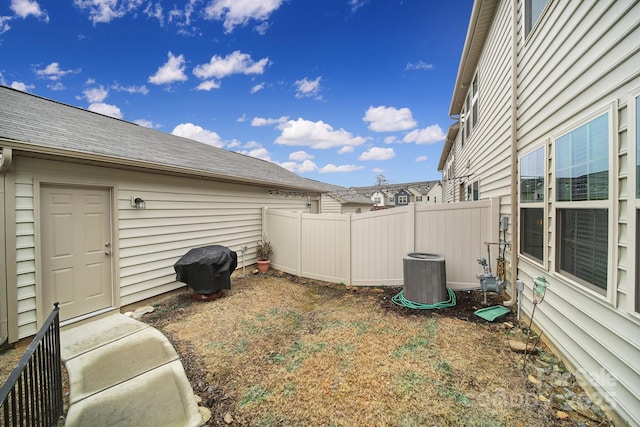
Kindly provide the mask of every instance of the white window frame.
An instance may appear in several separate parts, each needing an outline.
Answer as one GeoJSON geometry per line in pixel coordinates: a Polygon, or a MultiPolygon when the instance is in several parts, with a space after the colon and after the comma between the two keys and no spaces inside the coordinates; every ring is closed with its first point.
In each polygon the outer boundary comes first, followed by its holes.
{"type": "Polygon", "coordinates": [[[528,28],[529,17],[531,13],[531,3],[537,0],[524,0],[524,19],[523,24],[524,36],[526,40],[531,33],[532,33],[542,18],[549,5],[550,1],[548,0],[544,0],[545,4],[534,22],[528,28]]]}
{"type": "Polygon", "coordinates": [[[637,320],[640,320],[640,273],[638,270],[639,264],[640,249],[637,234],[640,227],[639,220],[637,214],[640,209],[640,198],[636,197],[638,189],[637,184],[638,177],[636,166],[640,160],[638,157],[638,145],[640,145],[640,120],[638,120],[638,110],[637,103],[640,99],[640,85],[629,92],[628,103],[628,137],[629,145],[634,148],[629,150],[629,166],[628,175],[630,195],[634,202],[628,204],[629,208],[627,215],[629,219],[628,227],[629,235],[633,236],[628,243],[627,251],[628,257],[628,267],[633,273],[629,274],[627,290],[627,312],[637,320]]]}
{"type": "Polygon", "coordinates": [[[605,105],[578,119],[571,122],[551,137],[552,147],[553,166],[549,178],[553,183],[553,196],[549,197],[553,220],[552,226],[553,244],[550,248],[549,258],[550,262],[549,271],[557,280],[570,286],[578,291],[605,301],[615,306],[616,302],[617,279],[617,251],[616,212],[614,200],[617,200],[618,188],[614,173],[617,169],[617,154],[616,147],[618,147],[617,124],[617,100],[613,100],[605,105]],[[608,131],[609,135],[608,154],[608,200],[564,202],[556,200],[557,189],[556,184],[556,169],[557,163],[556,140],[599,117],[608,113],[608,131]],[[558,265],[558,249],[556,244],[558,237],[558,210],[564,208],[607,209],[608,221],[607,289],[604,293],[592,285],[588,285],[561,272],[558,265]]]}
{"type": "Polygon", "coordinates": [[[416,202],[421,202],[423,201],[423,197],[421,196],[416,196],[416,202]]]}
{"type": "MultiPolygon", "coordinates": [[[[542,260],[539,260],[530,255],[523,252],[521,247],[522,243],[522,237],[521,230],[518,230],[518,255],[523,258],[537,265],[541,265],[545,269],[547,269],[548,251],[547,233],[548,227],[548,215],[545,208],[549,197],[548,185],[547,181],[549,173],[548,168],[548,156],[547,152],[548,140],[545,140],[544,144],[536,146],[520,155],[518,165],[523,164],[523,158],[533,154],[539,150],[543,150],[543,189],[544,193],[542,200],[535,202],[523,202],[521,198],[520,183],[522,170],[521,166],[518,167],[518,203],[519,209],[523,209],[530,208],[543,210],[543,225],[542,223],[543,236],[542,260]]],[[[522,214],[518,213],[522,219],[518,221],[519,227],[523,226],[522,214]]]]}
{"type": "Polygon", "coordinates": [[[470,91],[471,91],[471,121],[472,131],[476,126],[478,119],[479,112],[478,101],[479,96],[478,73],[476,72],[472,80],[470,91]]]}
{"type": "Polygon", "coordinates": [[[478,73],[476,72],[472,80],[463,102],[464,104],[460,116],[460,124],[461,148],[463,148],[465,144],[471,137],[478,121],[479,109],[477,105],[479,96],[478,73]]]}
{"type": "Polygon", "coordinates": [[[407,204],[409,203],[408,198],[408,196],[403,194],[404,195],[398,195],[398,200],[397,202],[400,206],[400,204],[407,204]]]}
{"type": "Polygon", "coordinates": [[[466,201],[475,201],[479,200],[479,180],[475,180],[468,183],[466,187],[466,201]],[[474,188],[473,190],[474,184],[477,188],[477,198],[474,198],[474,188]]]}

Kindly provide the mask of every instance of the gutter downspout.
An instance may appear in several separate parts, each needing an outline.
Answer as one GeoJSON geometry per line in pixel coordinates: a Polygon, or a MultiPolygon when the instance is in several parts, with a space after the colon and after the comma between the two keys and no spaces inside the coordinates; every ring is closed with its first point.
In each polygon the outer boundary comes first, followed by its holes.
{"type": "Polygon", "coordinates": [[[511,272],[510,277],[511,298],[507,301],[503,302],[503,306],[510,306],[516,303],[518,297],[517,293],[516,284],[518,273],[517,262],[518,264],[518,209],[517,176],[517,69],[517,4],[518,0],[512,0],[512,47],[511,94],[511,195],[511,253],[510,268],[511,272]]]}
{"type": "MultiPolygon", "coordinates": [[[[3,297],[4,302],[0,303],[0,346],[7,341],[9,336],[8,325],[8,299],[6,269],[2,274],[6,277],[0,278],[0,293],[3,297]]],[[[12,155],[12,149],[7,147],[2,147],[0,161],[0,176],[4,176],[11,166],[13,158],[12,155]]],[[[5,236],[6,232],[4,220],[0,225],[3,230],[2,235],[5,236]]],[[[4,257],[6,253],[6,248],[0,249],[0,253],[4,257]]],[[[5,266],[6,258],[0,261],[0,265],[5,266]]],[[[6,189],[2,188],[2,198],[6,193],[6,189]]],[[[5,203],[3,199],[0,203],[4,210],[5,203]]],[[[3,211],[0,217],[2,218],[6,218],[3,211]]],[[[5,180],[2,178],[2,185],[5,186],[5,180]]],[[[5,242],[0,243],[0,244],[4,245],[6,241],[4,238],[5,242]]]]}

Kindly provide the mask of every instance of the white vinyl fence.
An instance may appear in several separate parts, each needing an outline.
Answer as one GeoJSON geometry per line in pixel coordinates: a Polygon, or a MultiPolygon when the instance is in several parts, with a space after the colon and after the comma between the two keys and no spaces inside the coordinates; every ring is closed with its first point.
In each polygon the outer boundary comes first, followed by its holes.
{"type": "MultiPolygon", "coordinates": [[[[476,288],[480,285],[476,275],[483,270],[477,262],[478,258],[487,256],[487,248],[484,242],[497,242],[499,234],[499,198],[493,198],[488,200],[450,204],[414,205],[358,214],[320,214],[294,213],[265,209],[263,215],[263,230],[275,249],[271,266],[282,271],[303,277],[350,285],[365,286],[403,286],[403,257],[412,252],[444,254],[448,287],[455,290],[476,288]]],[[[497,246],[492,246],[491,259],[495,262],[497,246]]]]}

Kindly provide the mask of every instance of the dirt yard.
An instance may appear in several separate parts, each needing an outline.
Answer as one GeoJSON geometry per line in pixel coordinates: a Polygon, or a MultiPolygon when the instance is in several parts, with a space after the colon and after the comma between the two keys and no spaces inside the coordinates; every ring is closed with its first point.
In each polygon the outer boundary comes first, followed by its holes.
{"type": "MultiPolygon", "coordinates": [[[[354,288],[293,277],[275,271],[265,274],[232,277],[232,288],[220,299],[208,302],[193,302],[187,289],[155,303],[155,311],[142,319],[167,335],[179,353],[195,393],[202,399],[200,405],[211,409],[212,416],[206,425],[261,426],[590,426],[612,425],[596,405],[591,403],[575,380],[551,353],[543,348],[523,366],[524,355],[511,351],[508,340],[525,338],[512,313],[498,323],[488,323],[472,313],[484,306],[481,292],[459,292],[456,307],[439,310],[413,310],[398,306],[390,300],[401,288],[354,288]]],[[[493,306],[503,300],[494,294],[488,302],[493,306]]]]}

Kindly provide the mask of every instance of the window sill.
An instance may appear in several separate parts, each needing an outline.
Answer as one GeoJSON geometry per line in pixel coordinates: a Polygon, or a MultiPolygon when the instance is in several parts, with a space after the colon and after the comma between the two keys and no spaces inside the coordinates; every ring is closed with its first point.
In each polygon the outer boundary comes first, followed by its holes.
{"type": "Polygon", "coordinates": [[[596,301],[599,301],[610,308],[617,310],[615,302],[611,295],[615,295],[608,288],[604,293],[591,289],[587,286],[567,276],[560,272],[554,271],[549,271],[549,274],[560,283],[569,287],[573,290],[596,301]]]}

